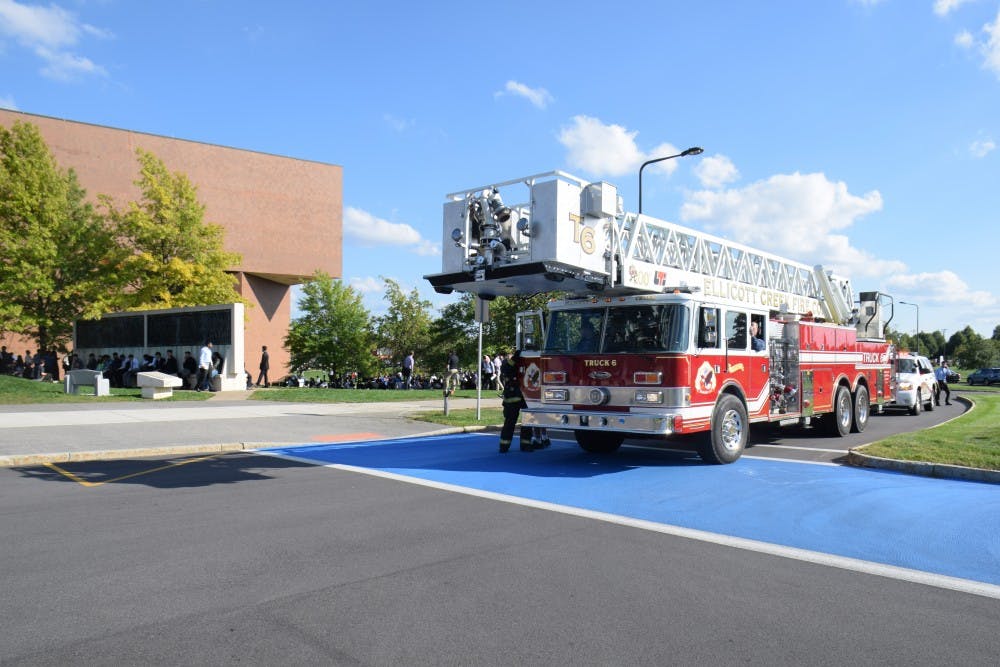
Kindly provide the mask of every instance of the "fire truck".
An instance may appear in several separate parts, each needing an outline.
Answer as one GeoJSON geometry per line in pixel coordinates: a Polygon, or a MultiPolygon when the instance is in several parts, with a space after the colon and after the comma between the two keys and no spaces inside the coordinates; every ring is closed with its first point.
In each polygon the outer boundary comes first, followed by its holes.
{"type": "Polygon", "coordinates": [[[444,209],[442,273],[424,276],[439,293],[467,292],[489,301],[497,296],[554,293],[546,321],[539,312],[519,314],[517,347],[522,350],[522,387],[528,406],[522,413],[523,425],[572,431],[579,446],[589,453],[611,453],[627,438],[667,439],[690,434],[703,460],[716,464],[737,461],[747,445],[751,423],[804,424],[841,436],[864,430],[872,413],[879,412],[890,397],[892,347],[884,335],[894,307],[889,295],[862,291],[856,303],[851,282],[816,266],[812,267],[690,228],[644,215],[625,212],[616,186],[605,182],[589,182],[557,170],[447,194],[444,209]]]}

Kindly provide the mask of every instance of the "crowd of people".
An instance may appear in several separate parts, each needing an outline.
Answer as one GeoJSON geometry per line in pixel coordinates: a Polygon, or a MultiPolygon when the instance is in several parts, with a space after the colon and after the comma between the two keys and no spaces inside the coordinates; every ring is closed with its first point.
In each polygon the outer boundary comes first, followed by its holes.
{"type": "Polygon", "coordinates": [[[113,387],[136,387],[136,375],[141,372],[155,371],[179,377],[185,381],[185,386],[193,385],[197,389],[210,389],[212,378],[223,373],[225,358],[217,352],[211,351],[211,343],[207,343],[201,353],[208,347],[208,361],[202,369],[204,377],[199,378],[199,362],[190,351],[185,351],[183,359],[178,359],[170,349],[164,353],[157,351],[139,356],[116,352],[99,356],[91,353],[84,359],[74,352],[64,353],[60,360],[54,352],[41,351],[33,355],[29,349],[22,355],[8,352],[5,345],[0,352],[0,373],[34,380],[51,381],[60,381],[60,377],[72,370],[86,369],[101,372],[113,387]],[[189,384],[188,377],[194,378],[189,384]]]}

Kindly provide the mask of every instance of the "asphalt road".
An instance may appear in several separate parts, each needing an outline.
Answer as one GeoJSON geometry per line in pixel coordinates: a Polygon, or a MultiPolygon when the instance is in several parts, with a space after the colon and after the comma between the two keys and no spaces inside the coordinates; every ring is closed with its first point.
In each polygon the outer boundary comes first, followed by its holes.
{"type": "MultiPolygon", "coordinates": [[[[820,664],[993,665],[999,652],[1000,603],[997,599],[844,570],[671,535],[273,457],[241,454],[207,458],[65,464],[62,471],[49,467],[0,470],[0,557],[5,575],[0,605],[0,662],[7,664],[416,664],[495,665],[722,664],[787,665],[820,664]]],[[[510,454],[504,463],[520,466],[536,455],[510,454]]],[[[738,499],[722,493],[719,500],[739,509],[738,499]]]]}

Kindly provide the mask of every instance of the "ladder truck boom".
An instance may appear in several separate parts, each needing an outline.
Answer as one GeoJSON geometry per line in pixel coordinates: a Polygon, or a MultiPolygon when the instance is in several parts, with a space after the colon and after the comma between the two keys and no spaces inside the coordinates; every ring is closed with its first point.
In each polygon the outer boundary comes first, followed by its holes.
{"type": "Polygon", "coordinates": [[[773,309],[843,324],[851,319],[854,296],[850,281],[804,264],[651,216],[624,212],[615,186],[605,182],[589,182],[561,171],[552,171],[450,193],[444,206],[442,273],[425,276],[438,292],[464,291],[489,299],[496,296],[559,291],[574,294],[617,294],[666,293],[676,289],[698,290],[725,298],[728,293],[741,294],[773,309]],[[521,203],[505,204],[500,192],[520,186],[521,203]]]}

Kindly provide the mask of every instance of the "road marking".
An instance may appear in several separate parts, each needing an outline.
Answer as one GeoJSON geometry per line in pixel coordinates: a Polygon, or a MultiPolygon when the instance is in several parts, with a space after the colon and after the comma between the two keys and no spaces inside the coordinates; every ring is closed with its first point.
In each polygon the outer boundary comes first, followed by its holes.
{"type": "Polygon", "coordinates": [[[343,464],[328,464],[311,459],[274,452],[260,451],[261,454],[349,472],[354,472],[492,500],[630,527],[725,546],[913,583],[978,595],[1000,600],[1000,586],[986,583],[852,558],[731,536],[563,505],[407,476],[396,473],[343,464]]]}
{"type": "Polygon", "coordinates": [[[44,465],[50,468],[85,487],[95,487],[120,481],[127,479],[189,464],[215,458],[216,454],[187,460],[125,475],[115,478],[98,482],[90,482],[82,479],[76,475],[59,467],[52,463],[45,463],[44,465]]]}

